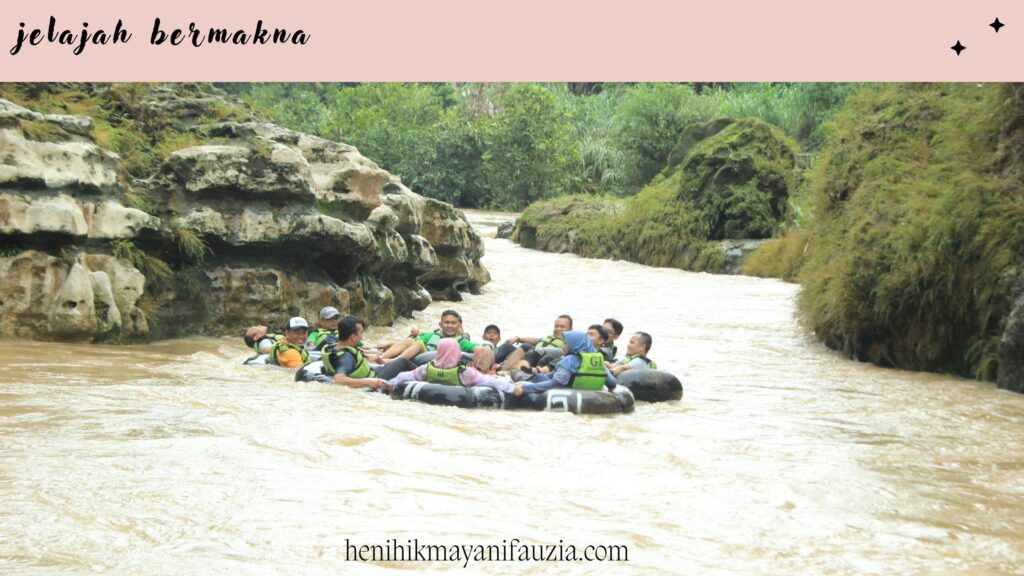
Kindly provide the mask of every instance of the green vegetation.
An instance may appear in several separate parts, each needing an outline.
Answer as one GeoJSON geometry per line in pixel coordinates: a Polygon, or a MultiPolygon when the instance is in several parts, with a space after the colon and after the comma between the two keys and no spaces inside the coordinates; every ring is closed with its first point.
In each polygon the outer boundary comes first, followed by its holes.
{"type": "Polygon", "coordinates": [[[826,122],[852,88],[841,84],[747,84],[692,87],[688,84],[588,85],[578,93],[572,84],[348,84],[258,84],[224,85],[281,125],[352,144],[383,168],[401,176],[414,191],[458,206],[521,209],[536,200],[578,193],[629,196],[637,193],[664,169],[685,130],[694,124],[725,117],[756,117],[774,125],[806,149],[814,150],[827,138],[826,122]]]}
{"type": "MultiPolygon", "coordinates": [[[[0,97],[40,113],[83,115],[93,118],[93,140],[101,147],[115,152],[120,155],[129,174],[138,178],[146,178],[154,174],[162,161],[174,150],[200,143],[199,138],[188,130],[185,118],[176,118],[165,109],[152,103],[157,99],[153,92],[160,86],[140,83],[97,85],[82,84],[0,83],[0,97]]],[[[66,139],[70,136],[56,124],[44,121],[20,120],[22,129],[28,139],[57,141],[66,139]]],[[[251,115],[249,111],[222,100],[211,102],[203,118],[211,123],[220,119],[244,119],[251,115]]],[[[126,203],[139,208],[138,204],[126,198],[126,203]]]]}
{"type": "Polygon", "coordinates": [[[15,242],[6,241],[1,243],[0,244],[0,257],[5,258],[17,256],[25,249],[20,244],[15,242]]]}
{"type": "Polygon", "coordinates": [[[793,173],[796,145],[777,129],[755,118],[746,118],[732,123],[716,122],[715,129],[706,130],[710,135],[676,154],[684,158],[678,168],[680,179],[678,196],[692,201],[694,208],[702,214],[707,226],[707,238],[714,239],[766,238],[771,236],[786,214],[790,190],[794,188],[793,173]]]}
{"type": "Polygon", "coordinates": [[[606,196],[572,195],[560,197],[533,204],[519,218],[515,234],[515,240],[525,246],[553,252],[572,252],[589,255],[597,251],[603,240],[609,216],[619,213],[625,208],[625,202],[614,197],[606,196]]]}
{"type": "Polygon", "coordinates": [[[172,220],[169,228],[178,246],[180,254],[189,261],[198,264],[202,263],[207,253],[212,253],[212,251],[200,237],[191,229],[183,225],[178,220],[172,220]]]}
{"type": "Polygon", "coordinates": [[[650,265],[705,271],[721,271],[725,263],[724,254],[712,241],[718,239],[769,236],[785,216],[788,197],[792,184],[794,148],[792,143],[776,129],[757,119],[717,122],[715,128],[697,128],[706,138],[685,144],[686,151],[676,150],[681,159],[658,176],[635,197],[621,202],[607,197],[570,196],[535,204],[523,212],[513,238],[525,245],[556,252],[569,251],[590,257],[613,257],[650,265]]]}
{"type": "Polygon", "coordinates": [[[112,252],[115,258],[132,265],[145,275],[147,283],[157,286],[167,284],[175,274],[168,263],[136,247],[132,241],[126,240],[114,240],[111,244],[112,252]]]}
{"type": "MultiPolygon", "coordinates": [[[[253,118],[253,111],[284,126],[351,144],[420,194],[460,206],[525,209],[514,237],[528,247],[694,270],[721,271],[725,264],[718,239],[775,237],[747,258],[744,273],[801,281],[800,310],[805,325],[830,346],[877,364],[944,371],[991,380],[998,370],[998,346],[1015,293],[1012,283],[1024,261],[1024,110],[1024,89],[1008,85],[680,84],[244,84],[224,86],[245,99],[246,107],[211,98],[202,86],[23,84],[0,84],[0,96],[38,112],[90,115],[96,144],[120,154],[131,177],[149,178],[168,154],[203,141],[203,123],[253,118]],[[186,106],[167,105],[180,92],[190,97],[186,106]]],[[[157,291],[201,297],[204,280],[199,267],[210,250],[195,232],[174,221],[162,251],[147,252],[124,240],[111,243],[114,255],[140,269],[157,291]]],[[[73,138],[56,122],[21,119],[18,126],[28,139],[43,141],[73,138]]],[[[125,187],[124,203],[152,213],[151,199],[133,187],[125,187]]],[[[320,213],[352,221],[343,204],[318,201],[320,213]]],[[[272,145],[257,139],[252,149],[257,157],[270,156],[272,145]]],[[[20,246],[2,246],[0,256],[16,255],[20,246]]],[[[154,322],[155,300],[146,316],[154,322]]]]}
{"type": "Polygon", "coordinates": [[[70,139],[71,135],[67,132],[58,124],[44,120],[36,120],[20,119],[19,123],[21,130],[25,137],[31,140],[43,142],[50,141],[64,141],[70,139]]]}
{"type": "Polygon", "coordinates": [[[815,203],[815,217],[801,274],[800,308],[807,325],[829,345],[850,355],[885,365],[952,372],[992,380],[997,366],[997,349],[1006,312],[1001,278],[1018,264],[1024,251],[1024,207],[1019,194],[1019,181],[1005,178],[994,169],[1004,129],[1022,122],[1022,113],[1004,86],[958,85],[894,85],[865,89],[850,99],[844,112],[836,118],[836,135],[809,176],[808,186],[815,203]]]}
{"type": "Polygon", "coordinates": [[[685,86],[645,86],[627,89],[610,133],[625,161],[616,181],[628,184],[649,176],[664,156],[664,166],[636,196],[609,208],[607,198],[580,196],[558,198],[530,206],[521,218],[514,237],[525,245],[595,257],[613,257],[648,264],[712,271],[722,268],[722,253],[711,241],[722,238],[778,238],[761,246],[745,263],[744,273],[801,281],[800,310],[804,324],[829,345],[851,356],[883,365],[946,372],[992,380],[999,370],[999,345],[1012,303],[1020,296],[1013,285],[1024,261],[1024,202],[1020,193],[1024,162],[1024,97],[1010,85],[862,85],[831,123],[814,123],[838,96],[816,86],[784,97],[820,105],[816,113],[798,117],[787,114],[788,106],[760,109],[765,87],[744,91],[712,89],[706,98],[685,86]],[[752,117],[733,122],[719,115],[726,108],[753,112],[811,146],[817,146],[817,161],[806,174],[794,169],[795,141],[752,117]],[[671,148],[665,145],[663,134],[681,131],[671,148]]]}
{"type": "Polygon", "coordinates": [[[517,85],[503,98],[504,112],[484,124],[484,150],[481,171],[493,197],[490,205],[505,208],[523,207],[538,199],[562,195],[570,191],[574,175],[582,170],[582,161],[568,121],[568,112],[560,109],[557,101],[550,92],[541,87],[529,85],[517,85]]]}
{"type": "Polygon", "coordinates": [[[747,257],[743,264],[741,272],[746,275],[762,277],[774,277],[790,282],[795,282],[804,261],[804,257],[808,244],[808,239],[804,232],[796,228],[790,228],[779,238],[765,243],[747,257]]]}

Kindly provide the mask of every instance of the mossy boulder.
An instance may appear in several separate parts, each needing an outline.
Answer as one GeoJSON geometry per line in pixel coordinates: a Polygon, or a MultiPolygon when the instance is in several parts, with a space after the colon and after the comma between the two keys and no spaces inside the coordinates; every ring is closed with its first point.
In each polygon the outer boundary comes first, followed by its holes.
{"type": "Polygon", "coordinates": [[[1024,255],[1024,199],[1021,180],[1023,157],[1009,158],[1024,119],[1024,108],[1011,85],[914,84],[865,87],[851,97],[835,121],[836,133],[807,178],[814,205],[814,221],[808,233],[807,248],[799,277],[803,286],[798,303],[805,322],[826,344],[851,356],[886,366],[945,372],[998,381],[1001,386],[1021,390],[1020,371],[1003,365],[1007,359],[1024,357],[1018,311],[1022,288],[1017,279],[1024,255]]]}
{"type": "Polygon", "coordinates": [[[734,122],[714,121],[692,131],[698,134],[709,133],[708,137],[691,144],[687,142],[695,136],[685,134],[680,146],[687,153],[676,169],[681,174],[678,193],[679,200],[691,201],[694,208],[702,212],[708,227],[708,237],[715,240],[726,239],[769,238],[785,219],[790,191],[793,187],[796,145],[778,129],[756,118],[744,118],[734,122]]]}
{"type": "Polygon", "coordinates": [[[607,196],[572,195],[533,204],[526,209],[516,223],[511,236],[512,240],[526,247],[555,253],[582,252],[584,240],[588,238],[586,256],[610,257],[610,245],[607,252],[601,250],[603,231],[608,225],[608,218],[621,213],[626,207],[625,201],[607,196]]]}
{"type": "Polygon", "coordinates": [[[786,217],[789,196],[794,186],[795,145],[777,129],[755,118],[717,120],[693,125],[684,132],[664,171],[631,199],[589,196],[562,197],[530,205],[517,223],[512,239],[527,247],[556,252],[572,252],[588,257],[621,259],[644,264],[718,273],[737,273],[740,261],[754,244],[748,241],[770,237],[786,217]]]}

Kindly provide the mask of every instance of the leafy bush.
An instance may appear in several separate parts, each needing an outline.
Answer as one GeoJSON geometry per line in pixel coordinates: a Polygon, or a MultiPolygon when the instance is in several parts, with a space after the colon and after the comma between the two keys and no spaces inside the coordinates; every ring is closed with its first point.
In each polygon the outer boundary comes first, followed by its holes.
{"type": "Polygon", "coordinates": [[[482,171],[486,187],[492,195],[496,206],[520,210],[535,200],[565,194],[571,190],[582,162],[576,143],[573,139],[567,111],[560,107],[552,93],[538,86],[523,84],[514,87],[503,99],[501,113],[486,124],[483,132],[484,148],[482,171]]]}
{"type": "Polygon", "coordinates": [[[613,147],[621,157],[621,166],[619,170],[619,184],[623,192],[632,193],[641,188],[666,167],[666,162],[684,130],[689,124],[709,118],[706,101],[695,94],[690,86],[677,84],[641,84],[626,91],[613,119],[610,136],[613,147]]]}

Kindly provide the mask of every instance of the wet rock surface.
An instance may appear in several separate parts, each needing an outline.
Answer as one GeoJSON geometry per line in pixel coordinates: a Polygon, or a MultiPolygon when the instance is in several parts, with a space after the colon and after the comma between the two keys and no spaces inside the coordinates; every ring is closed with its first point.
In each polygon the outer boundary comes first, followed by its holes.
{"type": "Polygon", "coordinates": [[[478,291],[490,276],[480,264],[484,244],[461,212],[449,205],[419,196],[352,146],[296,132],[266,122],[211,122],[209,111],[225,104],[215,91],[176,97],[173,89],[158,86],[139,107],[190,128],[199,143],[172,150],[149,177],[137,178],[127,172],[120,157],[96,144],[91,117],[40,113],[0,98],[0,337],[76,341],[129,341],[194,334],[235,334],[254,322],[280,323],[295,314],[315,321],[319,309],[328,304],[381,325],[426,306],[434,298],[459,299],[459,291],[478,291]]]}

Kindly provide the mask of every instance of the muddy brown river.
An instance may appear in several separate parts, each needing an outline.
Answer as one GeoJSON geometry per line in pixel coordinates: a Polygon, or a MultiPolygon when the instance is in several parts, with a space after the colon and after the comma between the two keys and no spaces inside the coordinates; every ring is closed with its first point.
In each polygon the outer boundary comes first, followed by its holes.
{"type": "MultiPolygon", "coordinates": [[[[297,383],[283,369],[241,366],[248,354],[239,338],[193,338],[138,346],[86,346],[11,342],[0,359],[0,574],[297,574],[449,572],[522,573],[846,574],[1020,574],[1024,565],[1024,397],[987,384],[943,375],[883,369],[842,358],[803,332],[793,316],[797,286],[772,280],[702,274],[537,252],[488,237],[484,262],[494,278],[482,294],[458,303],[439,302],[392,327],[369,329],[370,342],[395,338],[414,326],[433,328],[442,308],[458,308],[471,335],[478,338],[487,323],[499,323],[505,337],[547,334],[556,315],[569,312],[580,328],[613,315],[624,323],[626,335],[641,329],[653,335],[652,359],[685,382],[682,403],[638,404],[634,414],[604,417],[517,411],[464,410],[418,404],[335,386],[297,383]],[[470,557],[424,562],[425,546],[464,547],[470,557]],[[606,561],[566,560],[570,550],[606,561]],[[393,556],[370,558],[374,545],[393,556]]],[[[487,237],[506,216],[476,212],[470,217],[487,237]]]]}

